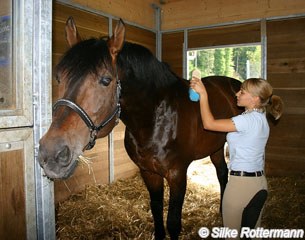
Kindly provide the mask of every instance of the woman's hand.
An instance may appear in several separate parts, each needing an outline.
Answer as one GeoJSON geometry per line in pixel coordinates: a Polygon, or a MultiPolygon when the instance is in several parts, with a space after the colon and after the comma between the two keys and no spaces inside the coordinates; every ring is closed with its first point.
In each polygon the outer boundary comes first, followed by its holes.
{"type": "Polygon", "coordinates": [[[207,98],[207,94],[206,89],[201,80],[197,78],[193,77],[192,78],[190,81],[190,87],[200,95],[200,98],[207,98]]]}

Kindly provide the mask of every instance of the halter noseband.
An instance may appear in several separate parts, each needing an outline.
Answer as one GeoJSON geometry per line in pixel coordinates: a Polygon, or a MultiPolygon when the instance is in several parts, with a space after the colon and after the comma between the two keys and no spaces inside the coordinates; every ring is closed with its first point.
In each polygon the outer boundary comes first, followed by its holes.
{"type": "Polygon", "coordinates": [[[119,100],[120,99],[121,91],[121,86],[120,81],[117,77],[116,98],[117,102],[114,111],[109,116],[98,125],[96,126],[86,112],[78,105],[72,101],[67,99],[63,99],[63,98],[56,101],[56,102],[53,106],[53,111],[55,111],[58,106],[66,106],[70,108],[76,112],[86,124],[90,131],[90,138],[89,142],[84,148],[84,150],[89,150],[93,148],[95,144],[95,139],[96,141],[98,131],[99,131],[103,128],[116,116],[116,125],[118,122],[118,120],[120,116],[121,108],[119,100]]]}

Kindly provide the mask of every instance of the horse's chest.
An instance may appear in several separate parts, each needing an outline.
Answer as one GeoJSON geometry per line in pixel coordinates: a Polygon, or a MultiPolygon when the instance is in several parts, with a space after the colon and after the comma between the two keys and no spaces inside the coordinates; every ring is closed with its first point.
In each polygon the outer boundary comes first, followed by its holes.
{"type": "Polygon", "coordinates": [[[166,101],[162,101],[156,108],[154,112],[153,120],[151,126],[146,126],[142,129],[137,129],[132,135],[131,131],[127,131],[125,135],[125,146],[128,153],[131,158],[141,169],[146,170],[153,170],[160,172],[163,168],[166,169],[170,159],[172,159],[172,155],[178,150],[174,148],[177,137],[177,128],[178,116],[177,112],[174,107],[170,106],[166,101]]]}

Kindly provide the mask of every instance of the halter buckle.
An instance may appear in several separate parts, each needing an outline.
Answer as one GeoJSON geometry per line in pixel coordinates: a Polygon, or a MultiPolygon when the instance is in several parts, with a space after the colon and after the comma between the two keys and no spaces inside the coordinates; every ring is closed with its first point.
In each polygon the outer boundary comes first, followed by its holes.
{"type": "Polygon", "coordinates": [[[88,150],[92,149],[95,145],[97,136],[97,130],[95,129],[90,129],[90,138],[88,143],[85,147],[84,150],[88,150]]]}

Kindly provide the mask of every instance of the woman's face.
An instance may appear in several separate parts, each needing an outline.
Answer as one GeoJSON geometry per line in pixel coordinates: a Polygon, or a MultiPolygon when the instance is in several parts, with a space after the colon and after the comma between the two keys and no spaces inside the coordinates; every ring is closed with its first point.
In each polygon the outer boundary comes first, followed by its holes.
{"type": "Polygon", "coordinates": [[[258,102],[259,98],[256,96],[254,96],[249,92],[242,88],[241,88],[239,92],[236,93],[237,101],[237,106],[244,107],[247,109],[252,109],[258,106],[258,102]]]}

